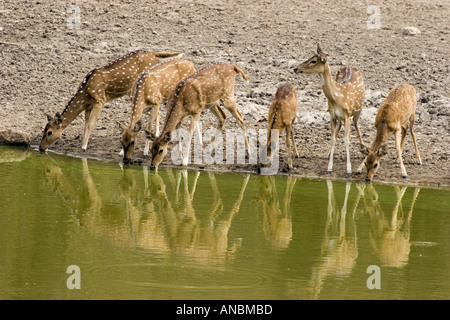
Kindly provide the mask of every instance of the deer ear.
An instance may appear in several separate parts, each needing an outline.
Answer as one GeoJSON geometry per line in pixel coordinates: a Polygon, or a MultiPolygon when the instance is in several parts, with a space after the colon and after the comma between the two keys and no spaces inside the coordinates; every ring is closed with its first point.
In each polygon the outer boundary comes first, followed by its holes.
{"type": "Polygon", "coordinates": [[[117,123],[119,127],[122,131],[122,133],[126,131],[127,127],[121,123],[117,121],[117,123]]]}
{"type": "Polygon", "coordinates": [[[50,114],[46,114],[46,115],[48,122],[50,122],[54,119],[53,118],[50,114]]]}
{"type": "Polygon", "coordinates": [[[317,44],[317,53],[319,54],[323,52],[319,44],[317,44]]]}
{"type": "Polygon", "coordinates": [[[145,130],[145,131],[147,139],[151,140],[149,141],[154,141],[156,137],[155,136],[153,133],[146,129],[145,130]]]}
{"type": "Polygon", "coordinates": [[[362,146],[361,149],[360,148],[362,154],[364,155],[368,155],[370,152],[370,148],[366,146],[362,146]]]}
{"type": "Polygon", "coordinates": [[[380,156],[381,157],[386,155],[387,154],[387,150],[386,145],[382,146],[378,151],[378,156],[380,156]]]}
{"type": "Polygon", "coordinates": [[[60,125],[62,122],[61,115],[58,111],[55,115],[54,119],[53,119],[56,125],[60,125]]]}
{"type": "Polygon", "coordinates": [[[136,133],[140,131],[142,127],[142,121],[141,119],[135,124],[134,129],[134,130],[136,133]]]}
{"type": "Polygon", "coordinates": [[[171,141],[171,132],[167,132],[164,136],[163,139],[164,141],[169,142],[171,141]]]}

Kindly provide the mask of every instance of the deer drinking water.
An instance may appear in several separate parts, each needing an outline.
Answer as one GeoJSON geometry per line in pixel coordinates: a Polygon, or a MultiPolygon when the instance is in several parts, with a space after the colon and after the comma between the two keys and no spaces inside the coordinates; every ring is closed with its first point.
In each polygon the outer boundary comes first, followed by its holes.
{"type": "MultiPolygon", "coordinates": [[[[122,151],[124,156],[123,160],[125,163],[129,162],[135,148],[137,135],[142,126],[141,115],[151,110],[151,113],[148,125],[148,131],[150,131],[152,122],[155,121],[155,135],[159,136],[159,107],[162,103],[166,102],[170,94],[179,82],[196,71],[192,62],[180,59],[174,59],[155,66],[147,70],[141,74],[137,82],[134,90],[133,107],[131,118],[128,126],[118,123],[122,131],[122,136],[121,143],[123,147],[122,151]]],[[[150,142],[147,138],[144,152],[144,156],[148,155],[150,142]]]]}
{"type": "Polygon", "coordinates": [[[380,158],[386,154],[386,141],[393,132],[395,136],[395,143],[397,154],[397,160],[400,164],[402,176],[406,179],[407,173],[403,163],[402,152],[408,127],[409,127],[413,140],[417,161],[420,166],[422,163],[416,141],[416,136],[414,127],[415,117],[415,108],[417,101],[416,92],[413,86],[406,84],[396,85],[390,92],[382,104],[377,114],[375,121],[375,126],[377,130],[376,136],[370,148],[366,148],[367,155],[357,170],[357,174],[361,173],[365,165],[367,169],[366,181],[370,182],[380,165],[380,158]]]}
{"type": "Polygon", "coordinates": [[[57,112],[54,117],[47,115],[48,122],[44,130],[44,134],[39,148],[42,152],[54,143],[61,137],[63,131],[81,112],[85,111],[85,125],[82,149],[86,151],[90,134],[95,125],[101,110],[105,103],[109,101],[123,96],[130,93],[132,88],[140,74],[148,68],[157,64],[159,58],[173,57],[181,53],[151,52],[147,52],[142,50],[138,50],[127,54],[112,62],[100,68],[95,69],[88,73],[75,94],[66,106],[62,113],[57,112]]]}
{"type": "Polygon", "coordinates": [[[171,139],[173,131],[179,128],[183,119],[187,116],[191,116],[191,122],[189,130],[189,136],[186,151],[183,160],[183,165],[186,166],[188,162],[190,145],[194,129],[198,124],[200,116],[203,110],[207,109],[211,109],[219,119],[218,129],[221,129],[225,120],[225,115],[219,107],[220,101],[240,123],[245,137],[245,146],[248,151],[248,141],[245,131],[245,126],[243,118],[236,105],[234,94],[235,74],[240,73],[244,80],[248,80],[243,71],[235,65],[227,64],[213,64],[203,68],[180,82],[173,91],[167,103],[167,111],[164,126],[160,135],[156,137],[150,132],[147,139],[153,140],[151,151],[152,155],[151,162],[151,169],[155,169],[161,163],[167,152],[168,143],[171,139]],[[216,110],[220,110],[219,114],[216,110]]]}
{"type": "Polygon", "coordinates": [[[292,160],[290,142],[291,138],[295,155],[298,159],[299,156],[297,148],[295,143],[293,131],[293,123],[296,117],[296,112],[298,104],[298,98],[296,90],[289,84],[282,84],[277,90],[275,97],[270,106],[268,115],[267,142],[267,157],[271,159],[271,150],[270,146],[271,140],[271,129],[279,129],[281,134],[286,128],[286,146],[288,150],[288,168],[292,169],[292,160]]]}
{"type": "Polygon", "coordinates": [[[302,73],[311,74],[315,73],[319,74],[323,91],[328,100],[328,111],[330,115],[331,139],[331,147],[329,157],[328,172],[331,173],[333,168],[333,159],[336,139],[343,123],[345,130],[344,140],[347,158],[347,165],[346,169],[348,175],[352,174],[349,150],[350,128],[350,118],[353,117],[353,121],[361,146],[364,146],[358,124],[358,120],[362,110],[365,96],[365,91],[364,82],[361,73],[357,68],[349,66],[342,67],[338,72],[335,81],[332,77],[327,57],[318,44],[317,49],[317,53],[294,69],[294,73],[302,73]]]}

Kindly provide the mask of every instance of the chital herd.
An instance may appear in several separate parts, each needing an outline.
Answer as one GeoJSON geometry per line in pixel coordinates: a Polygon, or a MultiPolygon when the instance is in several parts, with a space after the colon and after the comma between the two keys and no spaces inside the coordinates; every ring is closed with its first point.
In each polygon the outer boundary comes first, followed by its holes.
{"type": "MultiPolygon", "coordinates": [[[[180,128],[183,119],[190,116],[191,120],[187,144],[188,148],[183,153],[182,163],[185,167],[189,162],[190,156],[189,147],[196,127],[201,141],[200,115],[209,108],[218,119],[217,129],[221,130],[227,117],[221,106],[222,104],[239,122],[244,135],[247,153],[250,157],[249,144],[243,117],[237,106],[234,93],[235,76],[238,72],[244,80],[248,81],[244,71],[235,65],[219,63],[205,66],[197,70],[192,62],[178,58],[183,54],[176,52],[150,52],[139,50],[130,53],[100,68],[95,69],[88,73],[75,94],[61,113],[57,112],[54,117],[47,115],[48,120],[39,148],[43,152],[61,137],[63,131],[81,112],[85,111],[85,126],[82,144],[82,149],[86,151],[90,135],[105,103],[128,94],[131,98],[132,110],[128,125],[120,123],[123,163],[129,163],[136,147],[138,133],[143,127],[142,114],[150,112],[146,135],[147,139],[143,153],[151,159],[150,168],[155,169],[162,162],[168,151],[168,143],[172,140],[174,131],[180,128]],[[159,127],[159,107],[166,102],[166,117],[160,133],[159,127]],[[158,63],[158,58],[171,58],[167,61],[158,63]]],[[[358,123],[363,107],[365,96],[365,85],[360,69],[350,66],[342,67],[333,79],[327,57],[318,44],[316,53],[294,69],[294,73],[318,74],[324,94],[328,101],[328,111],[330,116],[331,146],[328,156],[328,173],[332,172],[336,140],[342,125],[345,131],[344,140],[346,155],[346,171],[348,176],[352,174],[350,154],[350,128],[352,119],[362,151],[367,155],[354,174],[361,174],[365,165],[367,169],[366,181],[371,181],[380,164],[380,157],[386,154],[386,143],[389,136],[394,133],[397,156],[403,178],[407,177],[402,157],[402,151],[408,128],[412,136],[418,164],[422,163],[417,145],[414,126],[416,101],[416,90],[409,83],[395,86],[380,107],[375,120],[376,136],[371,146],[367,147],[363,141],[358,123]]],[[[279,87],[269,108],[267,120],[267,157],[271,159],[271,129],[286,131],[286,146],[288,154],[288,169],[292,169],[291,139],[295,156],[299,158],[293,127],[297,112],[298,100],[297,93],[293,86],[287,83],[279,87]]]]}

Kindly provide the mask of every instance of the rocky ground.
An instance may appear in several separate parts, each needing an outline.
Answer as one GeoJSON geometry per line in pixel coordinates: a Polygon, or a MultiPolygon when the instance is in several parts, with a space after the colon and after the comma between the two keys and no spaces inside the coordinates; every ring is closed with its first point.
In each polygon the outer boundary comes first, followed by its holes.
{"type": "MultiPolygon", "coordinates": [[[[345,172],[345,151],[341,133],[335,153],[334,172],[327,175],[327,154],[330,144],[329,118],[326,99],[322,92],[318,76],[293,74],[293,68],[313,54],[318,42],[328,55],[333,74],[346,63],[358,67],[364,76],[367,100],[359,123],[365,141],[369,146],[375,134],[374,119],[380,105],[390,89],[397,84],[407,82],[413,85],[419,94],[416,112],[416,130],[423,166],[416,165],[412,140],[408,134],[404,152],[404,162],[409,175],[407,183],[450,185],[450,117],[448,41],[449,28],[448,19],[450,4],[439,1],[412,0],[399,2],[393,1],[222,1],[76,1],[80,19],[80,28],[71,28],[77,21],[68,1],[22,1],[4,0],[0,6],[1,85],[0,90],[0,142],[38,145],[47,121],[45,113],[53,114],[63,109],[89,71],[136,49],[184,52],[184,58],[193,61],[197,68],[212,62],[224,62],[236,64],[244,70],[250,81],[236,80],[236,98],[248,128],[266,129],[268,108],[278,86],[286,82],[293,84],[299,95],[298,116],[295,125],[295,136],[301,157],[294,160],[294,169],[286,173],[287,154],[282,136],[280,172],[301,176],[346,179],[364,179],[360,176],[347,177],[345,172]]],[[[67,154],[89,156],[120,162],[120,131],[115,122],[127,122],[131,112],[129,99],[124,97],[105,104],[86,152],[82,152],[81,145],[84,118],[81,114],[65,131],[63,136],[50,150],[67,154]]],[[[388,143],[388,152],[374,180],[386,182],[405,182],[401,177],[399,165],[394,163],[395,155],[393,136],[388,143]]],[[[256,165],[191,165],[212,170],[256,171],[256,165]]],[[[363,159],[355,133],[352,127],[351,150],[353,172],[363,159]]],[[[216,120],[209,111],[203,115],[203,130],[214,125],[216,120]]],[[[140,144],[135,153],[136,159],[148,163],[142,154],[144,143],[142,134],[140,144]]],[[[229,115],[224,129],[238,128],[237,122],[229,115]]],[[[170,156],[162,164],[171,165],[170,156]]],[[[166,110],[162,107],[162,121],[166,110]]]]}

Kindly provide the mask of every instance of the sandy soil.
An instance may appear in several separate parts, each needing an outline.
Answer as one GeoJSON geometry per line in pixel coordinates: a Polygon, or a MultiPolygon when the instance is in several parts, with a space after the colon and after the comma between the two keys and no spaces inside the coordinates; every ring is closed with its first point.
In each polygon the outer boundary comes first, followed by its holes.
{"type": "MultiPolygon", "coordinates": [[[[80,11],[81,25],[80,29],[69,29],[67,23],[74,15],[66,12],[70,3],[66,1],[26,1],[4,0],[0,6],[1,85],[0,90],[0,141],[14,144],[24,140],[36,146],[39,142],[46,122],[45,113],[61,112],[89,71],[136,49],[159,51],[180,51],[198,67],[213,62],[227,62],[240,66],[250,79],[249,83],[236,79],[236,99],[249,129],[265,128],[268,108],[278,86],[286,82],[293,84],[299,95],[298,117],[295,126],[295,136],[301,157],[293,160],[295,168],[288,172],[299,176],[363,180],[363,176],[345,177],[345,151],[341,133],[336,150],[333,174],[326,174],[328,160],[324,159],[330,147],[329,118],[326,99],[322,92],[318,75],[293,74],[293,68],[313,54],[318,42],[328,55],[333,74],[342,65],[350,64],[362,70],[366,86],[366,100],[360,123],[365,142],[369,145],[375,135],[374,117],[382,101],[396,84],[407,82],[415,87],[419,96],[416,111],[416,129],[423,165],[416,165],[412,140],[408,133],[404,151],[404,162],[409,175],[407,183],[450,185],[449,147],[450,143],[450,117],[448,41],[450,4],[440,1],[413,0],[409,1],[235,1],[76,1],[80,11]],[[368,5],[378,5],[380,26],[371,28],[377,21],[368,5]],[[421,34],[407,34],[404,27],[416,27],[421,34]]],[[[65,131],[63,137],[50,149],[66,154],[90,156],[120,162],[120,132],[115,121],[128,122],[132,107],[127,96],[106,104],[92,134],[88,150],[83,153],[81,147],[84,116],[80,115],[65,131]]],[[[395,156],[394,140],[392,136],[388,143],[388,152],[374,180],[389,182],[403,182],[398,164],[394,164],[395,156]]],[[[354,172],[362,159],[355,131],[352,126],[351,147],[352,165],[354,172]]],[[[221,171],[230,170],[256,171],[256,165],[191,166],[221,171]]],[[[216,120],[208,110],[203,117],[203,130],[215,124],[216,120]]],[[[281,137],[281,173],[286,173],[287,154],[281,137]]],[[[142,155],[144,144],[143,135],[135,154],[136,159],[149,163],[142,155]]],[[[224,129],[238,128],[237,122],[229,115],[224,129]]],[[[170,165],[170,157],[166,157],[164,164],[170,165]]],[[[162,122],[166,107],[162,107],[162,122]]]]}

